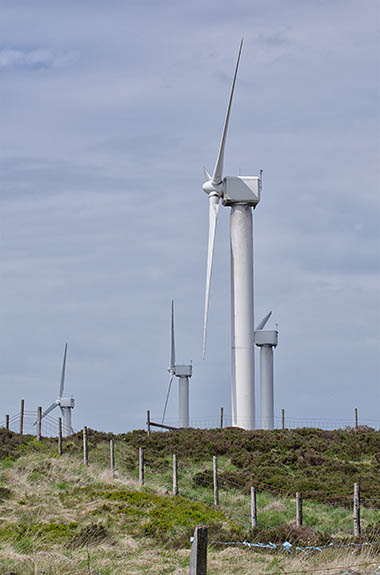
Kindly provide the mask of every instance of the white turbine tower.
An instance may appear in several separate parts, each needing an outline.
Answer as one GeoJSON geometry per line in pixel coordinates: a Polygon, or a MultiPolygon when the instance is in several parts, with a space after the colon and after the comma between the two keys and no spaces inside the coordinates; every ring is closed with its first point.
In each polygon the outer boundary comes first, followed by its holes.
{"type": "Polygon", "coordinates": [[[58,399],[51,404],[42,414],[42,418],[43,418],[52,411],[58,406],[60,407],[62,413],[63,425],[63,435],[68,436],[74,432],[72,426],[71,422],[72,416],[72,410],[74,407],[74,397],[63,397],[65,378],[66,363],[67,349],[67,343],[65,346],[63,362],[61,376],[58,399]]]}
{"type": "Polygon", "coordinates": [[[232,425],[250,429],[255,429],[255,380],[254,357],[254,305],[253,282],[253,240],[252,211],[260,200],[261,184],[261,177],[255,176],[223,177],[223,169],[224,151],[231,107],[243,42],[241,41],[218,155],[212,177],[205,169],[206,180],[202,188],[209,196],[209,234],[203,338],[203,358],[205,350],[210,287],[215,235],[220,198],[224,206],[231,207],[230,228],[231,288],[231,313],[232,375],[232,425]]]}
{"type": "Polygon", "coordinates": [[[273,354],[273,347],[276,347],[278,343],[278,330],[263,330],[270,317],[272,312],[269,312],[256,328],[255,335],[255,343],[260,349],[260,397],[261,429],[274,429],[274,377],[273,354]]]}
{"type": "Polygon", "coordinates": [[[175,360],[175,341],[174,318],[174,302],[172,299],[171,314],[171,345],[170,366],[168,370],[170,374],[169,386],[164,408],[162,423],[164,422],[171,387],[174,376],[179,377],[179,415],[180,427],[189,427],[189,379],[192,375],[192,365],[176,365],[175,360]]]}

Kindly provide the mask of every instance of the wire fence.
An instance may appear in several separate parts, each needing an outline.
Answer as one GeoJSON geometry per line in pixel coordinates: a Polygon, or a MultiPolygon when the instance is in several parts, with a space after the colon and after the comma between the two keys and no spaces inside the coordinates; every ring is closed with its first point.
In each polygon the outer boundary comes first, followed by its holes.
{"type": "MultiPolygon", "coordinates": [[[[380,430],[380,420],[365,418],[356,422],[355,417],[348,418],[302,418],[287,416],[283,419],[281,415],[274,417],[274,429],[286,429],[309,428],[331,430],[352,428],[353,430],[357,425],[362,428],[367,427],[376,430],[380,430]]],[[[213,429],[222,427],[231,427],[233,424],[232,415],[223,413],[221,426],[221,415],[212,415],[195,418],[190,419],[189,424],[190,428],[213,429]]],[[[165,418],[165,424],[175,427],[180,427],[181,423],[179,418],[165,418]]],[[[266,422],[256,421],[256,429],[262,429],[267,428],[266,422]]],[[[161,423],[162,416],[156,415],[151,415],[151,421],[161,423]]],[[[243,427],[251,421],[249,420],[239,420],[239,426],[243,427]]]]}
{"type": "MultiPolygon", "coordinates": [[[[363,430],[367,429],[380,430],[380,420],[370,419],[371,418],[358,419],[357,411],[355,408],[354,417],[350,418],[299,418],[285,415],[285,410],[282,410],[282,415],[274,417],[274,429],[292,429],[305,428],[329,430],[348,429],[363,430]]],[[[37,435],[37,409],[35,410],[26,410],[10,415],[6,415],[4,421],[4,426],[15,432],[33,435],[37,435]]],[[[200,429],[213,429],[229,427],[233,425],[231,414],[224,413],[222,408],[221,413],[191,419],[189,422],[189,428],[200,429]]],[[[58,435],[58,418],[49,414],[42,418],[41,425],[41,435],[54,437],[58,435]]],[[[180,428],[181,423],[179,418],[165,418],[165,424],[170,428],[180,428]]],[[[157,423],[161,423],[161,416],[153,416],[150,417],[150,424],[153,428],[157,423]]],[[[256,429],[267,428],[266,422],[257,421],[256,429]]],[[[79,431],[78,429],[63,429],[63,434],[68,436],[72,431],[75,433],[79,431]]],[[[242,427],[248,422],[240,421],[242,427]]]]}
{"type": "MultiPolygon", "coordinates": [[[[8,425],[10,431],[17,433],[21,432],[26,435],[37,435],[37,410],[34,411],[25,409],[22,416],[21,412],[9,416],[8,424],[5,419],[5,427],[8,425]]],[[[41,419],[41,435],[47,437],[57,437],[59,428],[59,418],[55,418],[48,414],[41,419]]],[[[66,430],[63,425],[63,431],[64,435],[70,434],[72,430],[66,430]]],[[[80,431],[73,429],[74,433],[80,431]]]]}

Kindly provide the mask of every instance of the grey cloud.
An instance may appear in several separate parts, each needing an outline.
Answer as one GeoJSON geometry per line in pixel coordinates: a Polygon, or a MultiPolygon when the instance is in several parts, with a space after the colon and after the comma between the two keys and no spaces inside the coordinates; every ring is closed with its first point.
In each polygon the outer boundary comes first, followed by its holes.
{"type": "MultiPolygon", "coordinates": [[[[362,417],[378,417],[379,323],[373,319],[380,309],[377,270],[379,204],[377,194],[378,99],[374,70],[377,63],[373,3],[369,0],[367,12],[355,2],[317,2],[279,1],[195,2],[191,3],[65,2],[3,3],[4,15],[0,24],[3,46],[21,51],[19,67],[2,68],[0,154],[0,204],[1,344],[0,383],[4,390],[3,409],[13,414],[22,395],[30,408],[49,402],[56,393],[64,343],[69,342],[68,389],[77,399],[73,423],[118,431],[143,426],[146,408],[160,416],[167,387],[170,299],[176,299],[178,357],[195,365],[191,386],[191,406],[193,418],[210,417],[223,405],[227,414],[230,406],[229,211],[221,207],[217,233],[206,362],[200,360],[208,216],[206,195],[201,190],[203,165],[213,169],[240,36],[246,36],[226,150],[226,174],[253,173],[264,167],[263,199],[255,211],[255,277],[257,318],[273,308],[273,322],[279,322],[280,343],[276,351],[276,408],[310,417],[344,417],[358,401],[357,382],[363,380],[359,404],[362,417]],[[46,74],[25,63],[29,47],[45,47],[46,74]],[[55,73],[54,59],[67,53],[81,56],[55,73]]],[[[176,417],[176,395],[172,396],[168,416],[176,417]]]]}
{"type": "Polygon", "coordinates": [[[29,69],[52,68],[61,68],[73,63],[78,57],[77,53],[71,52],[57,53],[51,50],[42,48],[26,49],[9,48],[5,47],[0,49],[0,69],[29,69]]]}

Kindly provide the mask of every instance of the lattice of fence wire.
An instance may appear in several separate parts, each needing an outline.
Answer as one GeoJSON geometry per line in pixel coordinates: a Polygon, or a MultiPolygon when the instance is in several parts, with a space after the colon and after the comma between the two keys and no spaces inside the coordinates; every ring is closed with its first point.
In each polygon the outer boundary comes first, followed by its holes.
{"type": "MultiPolygon", "coordinates": [[[[285,428],[289,429],[306,428],[310,428],[330,430],[339,429],[353,428],[355,424],[353,417],[349,418],[334,419],[326,418],[298,418],[285,415],[285,428]]],[[[212,429],[220,427],[220,415],[197,417],[189,420],[189,427],[203,429],[212,429]]],[[[380,431],[380,421],[371,419],[359,419],[359,427],[369,427],[380,431]]],[[[165,418],[165,424],[174,427],[180,427],[180,419],[174,418],[165,418]]],[[[232,415],[224,412],[223,417],[223,427],[227,427],[232,426],[232,415]]],[[[282,416],[274,417],[274,429],[281,429],[282,425],[282,416]]],[[[161,416],[157,416],[151,415],[151,421],[161,423],[161,416]]],[[[256,428],[259,429],[262,427],[260,418],[256,418],[256,428]]],[[[242,425],[249,422],[240,421],[242,425]]]]}
{"type": "MultiPolygon", "coordinates": [[[[42,419],[41,426],[41,435],[47,437],[57,437],[58,433],[58,424],[59,426],[58,417],[56,419],[49,414],[42,419]]],[[[23,420],[23,435],[37,435],[37,427],[36,423],[37,419],[37,410],[34,411],[30,410],[25,410],[23,420]]],[[[19,433],[20,429],[21,415],[19,412],[9,417],[9,426],[10,430],[19,433]]],[[[74,429],[74,434],[78,431],[74,429]]],[[[63,429],[63,433],[65,433],[65,429],[63,429]]]]}

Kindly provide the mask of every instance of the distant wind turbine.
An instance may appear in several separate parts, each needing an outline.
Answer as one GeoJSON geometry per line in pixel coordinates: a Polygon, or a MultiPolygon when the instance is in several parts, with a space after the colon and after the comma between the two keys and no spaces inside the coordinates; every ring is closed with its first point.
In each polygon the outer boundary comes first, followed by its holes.
{"type": "Polygon", "coordinates": [[[192,365],[176,365],[175,358],[175,340],[174,317],[174,302],[172,299],[171,310],[171,342],[170,365],[168,369],[170,376],[169,385],[164,408],[162,420],[162,424],[164,421],[170,392],[174,376],[179,377],[179,417],[180,427],[189,427],[189,379],[192,375],[192,365]]]}
{"type": "Polygon", "coordinates": [[[274,375],[273,352],[273,347],[276,347],[278,343],[278,330],[263,330],[272,313],[273,312],[269,312],[258,325],[255,332],[255,343],[260,349],[260,397],[261,429],[274,429],[274,375]]]}
{"type": "Polygon", "coordinates": [[[74,432],[72,426],[72,410],[74,407],[75,402],[73,397],[63,397],[65,380],[66,363],[67,351],[67,344],[66,342],[64,353],[59,392],[58,398],[42,413],[41,419],[42,419],[57,407],[59,406],[61,410],[63,422],[63,435],[66,436],[70,435],[74,432]]]}

